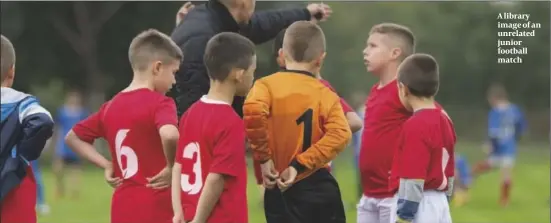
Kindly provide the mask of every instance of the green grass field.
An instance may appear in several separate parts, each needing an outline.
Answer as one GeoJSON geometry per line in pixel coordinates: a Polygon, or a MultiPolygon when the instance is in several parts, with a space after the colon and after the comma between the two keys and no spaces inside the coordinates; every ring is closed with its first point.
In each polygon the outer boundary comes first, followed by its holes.
{"type": "MultiPolygon", "coordinates": [[[[499,172],[493,172],[483,176],[474,182],[471,192],[471,200],[465,207],[451,209],[454,222],[463,223],[550,223],[549,207],[550,189],[550,163],[549,144],[541,144],[537,145],[523,145],[521,149],[514,174],[511,206],[502,209],[498,204],[499,186],[499,172]]],[[[44,175],[47,200],[51,207],[51,214],[39,217],[39,223],[109,223],[111,188],[104,183],[102,171],[91,168],[84,172],[80,197],[76,199],[67,198],[54,200],[53,195],[54,178],[48,168],[44,168],[44,175]]],[[[351,160],[350,151],[342,154],[336,161],[336,176],[340,184],[344,203],[347,208],[347,222],[356,223],[356,218],[355,204],[357,200],[356,194],[357,182],[351,160]]],[[[260,223],[265,222],[263,213],[260,203],[258,190],[253,181],[254,177],[250,171],[248,193],[250,223],[260,223]]],[[[463,144],[458,145],[457,150],[467,157],[471,165],[482,157],[478,144],[463,144]]]]}

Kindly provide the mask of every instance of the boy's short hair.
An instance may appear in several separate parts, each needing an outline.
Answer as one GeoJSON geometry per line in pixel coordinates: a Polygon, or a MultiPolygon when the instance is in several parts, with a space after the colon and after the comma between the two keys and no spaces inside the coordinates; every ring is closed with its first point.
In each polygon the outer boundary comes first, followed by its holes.
{"type": "Polygon", "coordinates": [[[503,99],[501,100],[507,99],[507,93],[505,88],[503,84],[499,83],[492,83],[488,89],[488,96],[492,98],[499,99],[503,99]]]}
{"type": "Polygon", "coordinates": [[[255,45],[247,38],[235,33],[227,32],[223,32],[216,35],[209,40],[206,46],[204,57],[204,63],[207,69],[209,77],[213,80],[224,81],[233,69],[240,69],[247,70],[252,64],[252,58],[256,55],[255,50],[255,45]]]}
{"type": "Polygon", "coordinates": [[[303,63],[312,62],[325,52],[326,48],[326,43],[325,36],[321,28],[317,25],[308,21],[298,21],[289,26],[285,32],[283,40],[283,48],[285,52],[292,60],[296,62],[303,63]]]}
{"type": "Polygon", "coordinates": [[[273,45],[272,52],[275,58],[277,58],[279,55],[279,48],[280,50],[283,46],[283,41],[285,34],[286,29],[282,29],[274,39],[273,45]]]}
{"type": "Polygon", "coordinates": [[[415,52],[415,37],[412,31],[408,27],[401,25],[393,23],[382,23],[377,25],[376,25],[371,28],[370,34],[377,33],[389,35],[399,39],[401,43],[402,55],[402,60],[411,55],[415,52]]]}
{"type": "Polygon", "coordinates": [[[1,77],[1,81],[5,80],[10,69],[14,66],[16,57],[15,52],[14,46],[12,44],[10,40],[3,35],[1,35],[1,63],[0,67],[1,77]]]}
{"type": "Polygon", "coordinates": [[[419,97],[431,97],[435,96],[438,91],[439,87],[439,69],[437,61],[431,55],[425,54],[413,54],[405,59],[400,66],[398,73],[398,81],[405,85],[408,89],[412,95],[419,97]]]}
{"type": "Polygon", "coordinates": [[[130,63],[133,70],[144,71],[153,61],[161,61],[167,63],[177,60],[181,61],[183,58],[182,50],[173,42],[169,36],[155,29],[149,29],[137,35],[132,41],[130,45],[128,54],[130,63]]]}

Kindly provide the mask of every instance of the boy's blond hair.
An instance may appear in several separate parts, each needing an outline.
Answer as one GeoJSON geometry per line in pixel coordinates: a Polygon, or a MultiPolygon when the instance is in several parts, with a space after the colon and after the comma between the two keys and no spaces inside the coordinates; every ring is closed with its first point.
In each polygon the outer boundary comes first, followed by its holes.
{"type": "Polygon", "coordinates": [[[162,61],[168,63],[172,62],[174,60],[182,60],[183,56],[182,52],[178,46],[172,41],[170,37],[165,34],[154,29],[149,29],[137,35],[132,41],[130,45],[128,54],[130,63],[133,70],[143,71],[143,70],[147,69],[150,64],[155,61],[162,61]]]}
{"type": "Polygon", "coordinates": [[[326,49],[326,45],[325,36],[321,28],[317,25],[313,23],[306,21],[298,21],[289,26],[285,32],[283,40],[283,49],[290,59],[296,62],[302,63],[306,63],[314,61],[318,58],[324,53],[326,49]]]}
{"type": "Polygon", "coordinates": [[[1,35],[1,66],[0,64],[1,79],[2,83],[6,78],[10,70],[15,64],[16,54],[15,56],[15,51],[14,47],[8,38],[7,38],[3,35],[1,35]]]}
{"type": "Polygon", "coordinates": [[[393,23],[382,23],[377,25],[376,25],[371,28],[370,35],[376,33],[384,34],[393,37],[393,38],[399,46],[402,51],[402,54],[399,60],[403,60],[415,52],[415,37],[412,31],[408,27],[401,25],[393,23]]]}

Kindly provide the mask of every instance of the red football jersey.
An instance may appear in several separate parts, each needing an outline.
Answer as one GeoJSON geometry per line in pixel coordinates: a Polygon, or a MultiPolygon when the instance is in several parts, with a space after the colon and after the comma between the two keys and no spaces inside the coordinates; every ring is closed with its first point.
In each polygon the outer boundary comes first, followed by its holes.
{"type": "Polygon", "coordinates": [[[396,80],[395,80],[380,88],[378,84],[373,86],[366,102],[364,122],[364,127],[362,135],[362,142],[359,157],[359,166],[363,191],[366,196],[378,198],[392,197],[394,194],[388,190],[388,184],[393,156],[403,124],[412,114],[404,107],[399,98],[398,87],[396,80]]]}
{"type": "Polygon", "coordinates": [[[177,125],[177,116],[175,103],[172,99],[161,94],[148,89],[139,89],[120,93],[101,106],[100,110],[74,126],[73,131],[81,140],[91,143],[98,138],[103,138],[108,142],[113,166],[115,170],[115,176],[122,178],[124,183],[115,189],[112,200],[111,222],[171,222],[172,217],[170,189],[155,190],[146,187],[147,182],[146,178],[152,177],[159,173],[166,166],[166,162],[160,136],[158,131],[161,126],[168,125],[177,125]]]}
{"type": "MultiPolygon", "coordinates": [[[[340,99],[340,103],[343,109],[343,111],[345,114],[349,112],[354,112],[354,110],[341,96],[340,99]]],[[[334,92],[337,93],[335,89],[332,87],[328,81],[321,79],[320,80],[323,84],[334,92]]]]}
{"type": "Polygon", "coordinates": [[[443,191],[447,190],[448,184],[447,178],[454,176],[454,149],[456,137],[453,125],[448,116],[440,109],[423,109],[415,112],[412,117],[405,122],[399,141],[399,145],[395,155],[391,175],[390,190],[394,192],[398,190],[400,178],[409,179],[425,179],[424,190],[434,190],[443,191]]]}
{"type": "Polygon", "coordinates": [[[245,155],[245,130],[243,121],[232,108],[230,104],[204,97],[191,106],[182,117],[180,121],[180,137],[176,158],[176,162],[182,165],[181,186],[181,200],[186,222],[192,220],[195,215],[199,199],[203,189],[206,178],[209,173],[219,173],[227,176],[223,191],[207,222],[212,223],[244,223],[248,222],[246,186],[247,182],[247,175],[245,155]]]}

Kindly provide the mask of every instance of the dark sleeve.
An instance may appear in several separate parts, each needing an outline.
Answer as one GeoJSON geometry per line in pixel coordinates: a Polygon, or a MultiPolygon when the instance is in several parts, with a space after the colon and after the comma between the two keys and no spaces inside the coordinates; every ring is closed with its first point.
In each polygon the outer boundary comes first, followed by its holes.
{"type": "Polygon", "coordinates": [[[21,154],[26,160],[31,161],[36,160],[40,155],[44,147],[47,140],[52,136],[54,123],[49,112],[41,106],[39,104],[37,98],[32,97],[21,103],[19,110],[19,115],[21,122],[23,133],[21,140],[17,145],[21,154]]]}
{"type": "Polygon", "coordinates": [[[242,34],[247,37],[256,44],[260,44],[268,41],[272,39],[282,30],[286,28],[293,23],[297,21],[310,20],[311,16],[309,11],[305,8],[300,9],[271,10],[254,13],[252,17],[247,28],[243,29],[241,33],[242,34]]]}
{"type": "Polygon", "coordinates": [[[195,102],[201,98],[204,94],[208,93],[209,85],[209,80],[207,72],[203,62],[204,51],[207,43],[210,37],[208,36],[200,36],[191,38],[180,45],[184,55],[184,60],[181,64],[179,71],[176,74],[176,84],[170,95],[175,99],[178,114],[178,118],[195,102]]]}

